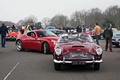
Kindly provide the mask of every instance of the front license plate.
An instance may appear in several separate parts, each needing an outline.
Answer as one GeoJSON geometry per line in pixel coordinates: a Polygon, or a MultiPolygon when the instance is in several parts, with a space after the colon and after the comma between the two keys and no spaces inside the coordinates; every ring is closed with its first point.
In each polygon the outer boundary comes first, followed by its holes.
{"type": "Polygon", "coordinates": [[[72,65],[84,65],[87,64],[83,61],[74,61],[73,60],[72,65]]]}

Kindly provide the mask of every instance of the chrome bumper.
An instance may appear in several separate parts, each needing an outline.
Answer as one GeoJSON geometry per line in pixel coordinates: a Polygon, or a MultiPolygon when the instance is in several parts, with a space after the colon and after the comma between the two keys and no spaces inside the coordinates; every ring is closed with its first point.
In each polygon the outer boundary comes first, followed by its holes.
{"type": "MultiPolygon", "coordinates": [[[[53,59],[54,63],[64,63],[62,64],[67,63],[72,63],[74,61],[59,61],[55,59],[54,60],[53,59]]],[[[102,63],[102,58],[101,60],[97,60],[89,61],[84,61],[82,62],[89,63],[102,63]]]]}

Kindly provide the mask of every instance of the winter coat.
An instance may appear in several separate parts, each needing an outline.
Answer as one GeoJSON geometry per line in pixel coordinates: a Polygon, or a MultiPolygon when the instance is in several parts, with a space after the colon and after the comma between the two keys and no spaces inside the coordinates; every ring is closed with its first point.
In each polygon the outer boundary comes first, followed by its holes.
{"type": "Polygon", "coordinates": [[[112,38],[113,34],[112,28],[109,27],[105,29],[103,35],[104,38],[112,38]]]}
{"type": "Polygon", "coordinates": [[[82,32],[82,28],[80,27],[75,28],[78,30],[76,31],[81,33],[82,32]]]}
{"type": "Polygon", "coordinates": [[[8,32],[8,30],[6,26],[1,26],[0,28],[1,36],[6,36],[6,35],[8,32]]]}

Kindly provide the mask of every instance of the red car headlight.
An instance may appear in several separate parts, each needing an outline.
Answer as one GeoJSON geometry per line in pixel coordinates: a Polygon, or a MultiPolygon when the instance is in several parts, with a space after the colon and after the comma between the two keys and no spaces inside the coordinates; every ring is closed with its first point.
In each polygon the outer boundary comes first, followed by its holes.
{"type": "Polygon", "coordinates": [[[51,40],[51,41],[54,45],[56,42],[55,40],[51,40]]]}
{"type": "Polygon", "coordinates": [[[96,51],[97,55],[102,55],[102,48],[97,48],[96,51]]]}

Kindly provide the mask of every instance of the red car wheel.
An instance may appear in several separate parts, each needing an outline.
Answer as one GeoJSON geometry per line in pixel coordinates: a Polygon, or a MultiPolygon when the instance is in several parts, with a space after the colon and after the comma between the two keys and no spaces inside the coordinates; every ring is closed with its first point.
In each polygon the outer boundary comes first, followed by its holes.
{"type": "Polygon", "coordinates": [[[16,47],[18,51],[23,51],[24,50],[22,46],[22,43],[19,39],[16,43],[16,47]]]}
{"type": "Polygon", "coordinates": [[[43,45],[43,53],[48,54],[46,53],[50,53],[50,51],[49,44],[45,42],[43,45]]]}

